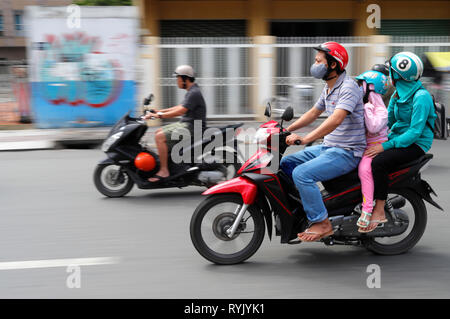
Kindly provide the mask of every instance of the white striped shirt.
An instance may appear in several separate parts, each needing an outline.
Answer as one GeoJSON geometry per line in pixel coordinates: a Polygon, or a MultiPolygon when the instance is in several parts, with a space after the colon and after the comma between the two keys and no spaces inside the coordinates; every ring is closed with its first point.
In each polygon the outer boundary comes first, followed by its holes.
{"type": "Polygon", "coordinates": [[[325,86],[318,100],[314,106],[320,110],[325,111],[329,117],[336,109],[343,109],[349,112],[343,121],[335,130],[324,137],[324,146],[340,147],[345,149],[352,150],[355,157],[362,157],[366,146],[366,142],[364,118],[364,108],[362,98],[362,93],[357,84],[354,80],[347,76],[345,70],[339,77],[328,95],[328,85],[325,86]]]}

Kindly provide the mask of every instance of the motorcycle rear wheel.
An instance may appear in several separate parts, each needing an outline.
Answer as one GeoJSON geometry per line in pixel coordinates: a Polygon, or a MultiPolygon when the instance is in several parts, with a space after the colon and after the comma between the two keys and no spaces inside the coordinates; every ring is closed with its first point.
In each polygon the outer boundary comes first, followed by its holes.
{"type": "Polygon", "coordinates": [[[235,235],[231,239],[224,233],[232,224],[236,216],[234,213],[238,207],[242,207],[243,203],[242,197],[238,194],[220,194],[213,195],[204,200],[196,209],[191,219],[190,228],[191,239],[194,246],[199,253],[206,259],[216,264],[227,265],[242,263],[256,253],[263,241],[265,232],[264,218],[259,210],[253,206],[249,206],[235,235]],[[247,238],[246,234],[252,234],[245,247],[231,253],[219,252],[219,248],[226,250],[233,248],[247,238]],[[227,210],[222,210],[226,207],[216,209],[218,214],[214,219],[211,217],[205,218],[208,214],[214,216],[214,208],[221,206],[229,205],[231,209],[227,210]],[[208,233],[213,240],[209,244],[208,233]],[[253,232],[249,232],[247,228],[253,228],[253,232]],[[207,219],[213,219],[211,223],[208,223],[207,219]]]}
{"type": "MultiPolygon", "coordinates": [[[[390,191],[389,194],[400,195],[405,198],[407,205],[413,208],[401,208],[407,211],[409,218],[409,226],[405,233],[398,236],[384,238],[384,239],[376,237],[366,239],[363,243],[368,250],[379,255],[396,255],[405,253],[414,247],[421,238],[425,230],[427,222],[427,212],[426,207],[422,199],[417,194],[410,190],[404,189],[396,191],[390,191]]],[[[388,213],[386,212],[386,217],[388,213]]]]}

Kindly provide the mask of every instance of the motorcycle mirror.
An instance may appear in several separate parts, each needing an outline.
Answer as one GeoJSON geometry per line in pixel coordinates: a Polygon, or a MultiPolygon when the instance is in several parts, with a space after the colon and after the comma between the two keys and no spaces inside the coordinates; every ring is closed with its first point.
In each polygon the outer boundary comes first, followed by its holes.
{"type": "Polygon", "coordinates": [[[151,94],[146,98],[145,98],[143,103],[145,106],[149,105],[154,98],[154,96],[155,95],[151,94]]]}
{"type": "Polygon", "coordinates": [[[290,106],[286,108],[281,117],[283,121],[287,121],[287,122],[293,119],[294,116],[294,112],[292,107],[290,106]]]}
{"type": "Polygon", "coordinates": [[[271,117],[271,107],[270,102],[268,102],[265,109],[264,115],[268,117],[271,117]]]}

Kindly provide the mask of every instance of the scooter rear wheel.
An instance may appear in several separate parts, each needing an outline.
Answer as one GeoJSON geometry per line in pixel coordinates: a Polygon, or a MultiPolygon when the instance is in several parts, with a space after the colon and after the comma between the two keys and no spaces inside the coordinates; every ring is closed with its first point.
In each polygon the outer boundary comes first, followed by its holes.
{"type": "Polygon", "coordinates": [[[120,197],[124,196],[130,192],[134,184],[133,180],[123,171],[120,168],[120,166],[114,165],[97,165],[97,166],[94,172],[94,183],[98,191],[104,195],[111,198],[120,197]]]}
{"type": "Polygon", "coordinates": [[[206,199],[198,206],[191,219],[190,228],[191,239],[198,252],[206,259],[216,264],[227,265],[240,263],[251,257],[259,248],[263,241],[265,230],[264,218],[259,210],[255,207],[250,205],[245,213],[239,226],[234,236],[229,238],[225,231],[230,228],[236,217],[237,210],[244,204],[241,196],[237,194],[219,194],[210,196],[206,199]]]}

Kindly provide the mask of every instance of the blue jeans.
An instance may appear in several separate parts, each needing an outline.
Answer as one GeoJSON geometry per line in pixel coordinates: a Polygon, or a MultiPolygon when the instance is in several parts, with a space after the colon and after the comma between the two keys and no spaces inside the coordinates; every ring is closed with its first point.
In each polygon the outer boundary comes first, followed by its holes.
{"type": "Polygon", "coordinates": [[[361,159],[360,157],[355,157],[352,151],[337,147],[329,147],[321,144],[305,148],[304,150],[284,157],[280,163],[280,167],[288,176],[292,178],[298,190],[308,219],[311,223],[315,223],[323,221],[328,218],[328,213],[325,207],[320,190],[316,183],[320,181],[326,181],[348,173],[357,167],[361,159]]]}

